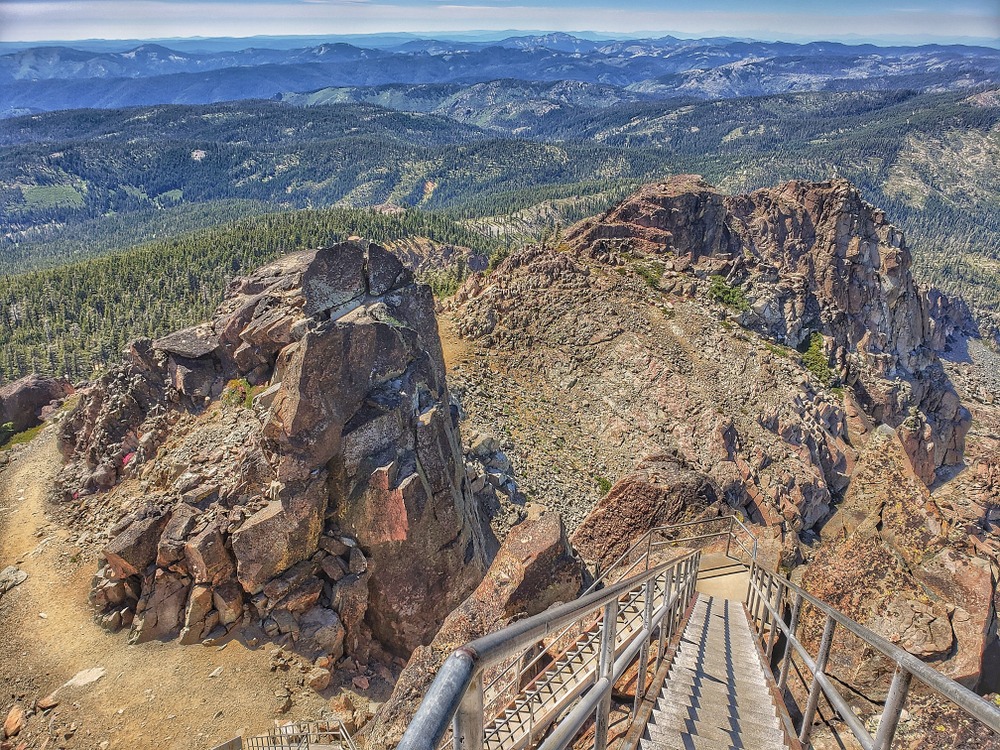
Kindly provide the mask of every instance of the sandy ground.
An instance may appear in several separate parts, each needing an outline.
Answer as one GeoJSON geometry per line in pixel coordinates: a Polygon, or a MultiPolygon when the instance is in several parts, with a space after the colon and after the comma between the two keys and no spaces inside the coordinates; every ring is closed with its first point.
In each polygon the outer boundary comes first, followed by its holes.
{"type": "Polygon", "coordinates": [[[270,671],[270,654],[278,647],[266,642],[253,649],[234,639],[220,646],[180,646],[176,642],[127,645],[125,632],[113,635],[95,625],[87,600],[90,579],[97,568],[93,559],[82,560],[81,550],[69,542],[71,532],[48,519],[45,494],[60,464],[53,428],[45,429],[0,475],[0,569],[13,564],[28,573],[27,580],[0,598],[0,722],[15,703],[30,710],[37,700],[57,691],[58,707],[32,715],[11,748],[114,748],[172,750],[208,749],[247,730],[257,733],[273,728],[273,720],[316,718],[339,687],[335,684],[320,695],[299,685],[301,670],[270,671]],[[60,687],[83,670],[105,669],[104,677],[84,687],[60,687]],[[294,705],[287,713],[279,714],[275,692],[287,687],[293,692],[294,705]],[[223,670],[215,677],[209,676],[220,666],[223,670]]]}

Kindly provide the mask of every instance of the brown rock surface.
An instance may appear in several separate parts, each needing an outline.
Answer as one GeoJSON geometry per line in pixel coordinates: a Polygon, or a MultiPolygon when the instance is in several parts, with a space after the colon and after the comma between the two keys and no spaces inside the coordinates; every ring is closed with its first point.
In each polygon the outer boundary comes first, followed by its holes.
{"type": "Polygon", "coordinates": [[[395,747],[437,670],[453,649],[507,624],[513,619],[537,614],[558,602],[568,601],[578,596],[583,580],[583,565],[573,555],[559,516],[550,512],[529,515],[528,520],[513,528],[501,547],[485,577],[473,594],[450,614],[431,643],[415,650],[397,682],[390,698],[378,711],[370,724],[363,730],[362,739],[370,749],[395,747]]]}
{"type": "Polygon", "coordinates": [[[708,477],[688,467],[684,459],[676,455],[660,455],[645,458],[602,499],[572,535],[572,545],[590,563],[597,563],[603,571],[637,539],[652,528],[718,515],[721,492],[708,477]]]}
{"type": "Polygon", "coordinates": [[[14,432],[19,432],[38,425],[41,421],[41,410],[51,402],[65,398],[74,392],[73,386],[65,380],[49,378],[33,374],[0,386],[0,425],[12,423],[14,432]]]}
{"type": "MultiPolygon", "coordinates": [[[[125,360],[87,392],[61,429],[62,448],[72,460],[61,476],[66,496],[82,502],[79,515],[114,524],[136,496],[154,497],[158,516],[135,519],[105,546],[112,575],[142,581],[131,636],[136,640],[169,637],[183,627],[185,639],[198,640],[209,625],[237,623],[245,599],[250,599],[250,622],[337,653],[345,644],[366,661],[373,639],[402,655],[430,640],[445,615],[477,585],[497,544],[466,482],[457,423],[451,412],[431,293],[391,254],[377,246],[351,240],[327,249],[291,254],[234,282],[212,321],[149,342],[134,342],[125,360]],[[329,611],[334,618],[313,616],[306,629],[299,622],[313,611],[329,611]],[[97,493],[116,484],[109,500],[97,493]]],[[[99,613],[114,626],[121,611],[99,613]]],[[[109,608],[113,603],[105,595],[94,602],[109,608]]]]}
{"type": "MultiPolygon", "coordinates": [[[[887,222],[885,214],[864,202],[858,190],[842,179],[823,183],[794,182],[744,195],[724,196],[698,178],[687,176],[648,186],[598,219],[582,222],[567,234],[568,243],[593,253],[612,246],[664,260],[676,269],[691,269],[697,274],[717,273],[743,288],[749,305],[740,322],[789,347],[805,346],[814,332],[822,332],[833,368],[863,396],[865,406],[877,419],[898,427],[914,408],[926,414],[933,437],[931,448],[933,467],[960,463],[969,421],[935,354],[965,317],[938,292],[922,295],[910,273],[911,257],[901,232],[887,222]]],[[[925,462],[923,451],[927,440],[915,460],[925,462]]]]}
{"type": "MultiPolygon", "coordinates": [[[[807,590],[906,650],[932,663],[937,669],[974,689],[993,668],[986,653],[996,648],[995,571],[988,562],[949,545],[947,523],[926,488],[911,469],[899,438],[885,426],[875,432],[864,452],[842,505],[822,530],[822,544],[800,578],[807,590]]],[[[884,664],[869,651],[857,649],[842,634],[832,653],[833,672],[872,699],[884,699],[884,664]]],[[[821,625],[816,617],[803,621],[806,633],[816,642],[821,625]]]]}

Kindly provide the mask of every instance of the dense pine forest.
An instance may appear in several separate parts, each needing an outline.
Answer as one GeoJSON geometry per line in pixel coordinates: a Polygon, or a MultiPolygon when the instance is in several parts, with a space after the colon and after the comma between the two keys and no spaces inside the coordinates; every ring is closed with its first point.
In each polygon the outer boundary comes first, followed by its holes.
{"type": "MultiPolygon", "coordinates": [[[[562,105],[552,110],[519,100],[524,82],[495,82],[489,89],[490,107],[503,107],[504,116],[474,125],[454,117],[353,102],[301,106],[276,100],[55,112],[5,120],[0,133],[0,377],[7,380],[35,370],[84,378],[109,361],[134,335],[153,336],[203,318],[216,306],[229,279],[289,249],[321,245],[353,233],[384,242],[419,237],[434,243],[466,247],[484,255],[528,242],[610,207],[642,183],[681,173],[698,173],[726,192],[747,191],[792,179],[848,178],[907,235],[918,278],[967,299],[987,336],[1000,327],[1000,182],[1000,95],[988,88],[927,94],[908,90],[819,92],[712,100],[685,98],[562,105]]],[[[459,270],[443,267],[425,275],[442,295],[454,288],[459,270]]],[[[411,100],[424,94],[419,86],[406,89],[411,100]]]]}
{"type": "MultiPolygon", "coordinates": [[[[0,276],[0,352],[0,374],[6,381],[32,371],[68,376],[73,380],[85,379],[118,357],[127,342],[139,336],[156,337],[207,318],[216,307],[229,281],[288,251],[325,246],[350,236],[363,236],[390,246],[412,237],[426,238],[432,245],[456,245],[470,248],[486,257],[496,245],[447,219],[415,210],[391,214],[366,210],[328,209],[306,210],[245,218],[216,228],[192,232],[171,239],[148,243],[120,254],[115,254],[12,276],[0,276]]],[[[434,284],[441,276],[429,272],[427,280],[434,284]]]]}

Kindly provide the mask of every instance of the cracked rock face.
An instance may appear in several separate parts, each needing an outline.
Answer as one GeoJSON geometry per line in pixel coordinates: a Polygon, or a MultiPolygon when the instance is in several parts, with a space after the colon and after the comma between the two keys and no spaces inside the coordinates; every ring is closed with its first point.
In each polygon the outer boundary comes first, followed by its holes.
{"type": "Polygon", "coordinates": [[[527,519],[513,528],[504,541],[483,580],[473,593],[449,614],[431,643],[416,650],[400,676],[389,699],[381,707],[360,738],[368,748],[379,750],[396,746],[440,666],[455,648],[517,620],[536,615],[554,605],[574,600],[581,590],[585,573],[584,565],[569,545],[559,514],[543,511],[536,506],[529,510],[527,519]]]}
{"type": "Polygon", "coordinates": [[[911,256],[901,231],[891,225],[883,212],[864,202],[858,190],[844,179],[817,183],[795,181],[744,195],[725,196],[697,177],[688,175],[646,187],[601,217],[578,224],[566,236],[570,245],[598,257],[617,250],[663,260],[671,269],[698,276],[721,275],[744,292],[748,308],[739,316],[741,324],[791,348],[804,348],[814,333],[822,334],[824,352],[833,370],[854,387],[864,408],[875,420],[899,428],[916,408],[930,429],[927,438],[907,440],[915,462],[922,464],[921,477],[930,484],[938,467],[961,463],[970,418],[946,376],[937,355],[951,333],[968,324],[967,310],[935,291],[921,292],[910,274],[911,256]]]}
{"type": "Polygon", "coordinates": [[[329,248],[293,254],[234,282],[213,320],[152,342],[134,342],[125,362],[82,396],[78,409],[63,423],[62,448],[71,461],[61,477],[67,494],[83,501],[116,484],[111,503],[92,501],[94,507],[122,509],[99,584],[110,591],[118,579],[140,584],[132,625],[135,640],[180,636],[195,643],[219,627],[257,623],[270,635],[288,633],[310,648],[339,656],[345,648],[365,660],[373,642],[402,655],[429,641],[446,614],[478,584],[497,545],[467,483],[456,419],[449,401],[431,292],[382,247],[351,241],[329,248]],[[149,498],[143,510],[126,514],[140,495],[149,498]]]}
{"type": "MultiPolygon", "coordinates": [[[[997,567],[948,541],[948,522],[908,463],[901,441],[891,430],[882,426],[869,439],[842,505],[823,529],[823,540],[810,564],[796,573],[808,591],[970,688],[990,687],[997,668],[997,567]]],[[[887,684],[884,678],[885,663],[868,650],[845,647],[846,639],[831,655],[837,672],[871,700],[883,700],[887,684]]],[[[822,628],[821,618],[811,613],[804,622],[804,632],[814,648],[822,628]]]]}

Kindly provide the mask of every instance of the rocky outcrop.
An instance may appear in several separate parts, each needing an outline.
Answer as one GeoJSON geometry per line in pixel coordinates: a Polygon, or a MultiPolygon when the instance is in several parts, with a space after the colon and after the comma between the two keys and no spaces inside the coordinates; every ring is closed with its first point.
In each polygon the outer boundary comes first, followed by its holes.
{"type": "Polygon", "coordinates": [[[364,730],[362,739],[371,750],[396,746],[440,666],[455,648],[519,619],[537,614],[555,604],[576,598],[583,584],[584,568],[568,543],[561,520],[556,513],[536,511],[514,529],[505,540],[485,577],[473,594],[450,614],[431,643],[415,650],[398,680],[391,696],[364,730]]]}
{"type": "Polygon", "coordinates": [[[506,432],[519,455],[519,484],[540,500],[563,513],[571,527],[579,526],[599,499],[596,491],[629,473],[638,457],[674,451],[692,468],[711,479],[729,505],[744,508],[751,519],[799,532],[810,529],[826,515],[836,495],[844,490],[854,458],[845,406],[841,399],[809,378],[793,350],[779,347],[762,337],[720,326],[715,309],[705,300],[707,285],[686,273],[664,271],[657,281],[650,261],[602,254],[597,260],[557,248],[530,247],[506,259],[488,278],[471,277],[456,297],[454,323],[458,332],[480,346],[486,366],[451,371],[451,382],[474,424],[481,418],[492,432],[506,432]]]}
{"type": "Polygon", "coordinates": [[[576,530],[572,537],[572,544],[588,563],[596,564],[604,571],[637,539],[652,528],[715,516],[727,506],[720,502],[721,490],[705,475],[690,468],[682,457],[674,454],[647,457],[640,462],[631,473],[619,480],[576,530]]]}
{"type": "Polygon", "coordinates": [[[3,385],[0,389],[0,426],[10,423],[13,434],[38,425],[42,418],[42,409],[51,403],[65,398],[74,392],[73,386],[65,380],[45,377],[33,374],[3,385]]]}
{"type": "Polygon", "coordinates": [[[793,181],[779,187],[736,196],[723,195],[697,177],[684,176],[656,185],[649,185],[601,217],[579,224],[567,234],[568,243],[593,257],[633,254],[654,258],[674,270],[705,277],[714,275],[739,288],[740,323],[782,344],[805,351],[815,333],[822,334],[822,352],[837,377],[853,387],[868,413],[877,421],[899,427],[915,407],[932,432],[928,440],[913,442],[917,464],[932,454],[934,468],[961,463],[970,417],[945,375],[936,353],[954,332],[968,327],[968,313],[936,292],[920,292],[910,272],[911,258],[902,233],[888,222],[884,213],[864,202],[858,190],[843,180],[815,183],[793,181]]]}
{"type": "MultiPolygon", "coordinates": [[[[62,426],[62,447],[71,460],[61,479],[67,495],[85,504],[94,492],[113,486],[118,508],[135,507],[135,496],[153,497],[145,511],[129,514],[103,552],[107,563],[96,589],[111,591],[121,580],[138,584],[132,626],[134,640],[177,636],[192,643],[239,622],[256,623],[270,636],[289,635],[304,650],[340,656],[346,651],[365,661],[373,643],[402,655],[431,640],[441,620],[479,583],[497,544],[467,482],[455,414],[449,398],[430,289],[417,283],[396,258],[378,246],[352,241],[329,248],[290,255],[235,282],[212,321],[161,338],[133,343],[125,360],[88,392],[62,426]]],[[[94,596],[108,625],[129,619],[121,610],[132,599],[117,594],[94,596]]]]}
{"type": "MultiPolygon", "coordinates": [[[[813,560],[795,573],[807,590],[968,687],[993,689],[992,676],[1000,666],[997,660],[997,583],[1000,572],[994,564],[950,543],[948,522],[910,466],[898,436],[884,425],[875,432],[865,449],[844,500],[822,531],[822,542],[813,560]]],[[[872,652],[849,648],[833,648],[833,673],[873,701],[885,700],[884,665],[872,652]]],[[[816,643],[823,624],[813,615],[803,623],[805,633],[816,643]]]]}

